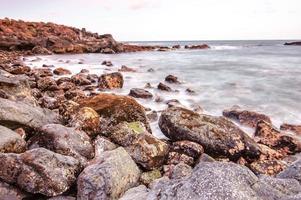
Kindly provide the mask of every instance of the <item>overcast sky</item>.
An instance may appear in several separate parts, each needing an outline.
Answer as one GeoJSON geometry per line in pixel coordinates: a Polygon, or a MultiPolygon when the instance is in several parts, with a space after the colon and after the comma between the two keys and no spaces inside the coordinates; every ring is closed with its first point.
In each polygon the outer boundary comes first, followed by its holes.
{"type": "Polygon", "coordinates": [[[116,39],[121,41],[162,40],[221,40],[244,39],[301,39],[301,0],[0,0],[0,18],[6,17],[34,21],[49,21],[81,28],[85,27],[89,30],[100,33],[111,33],[116,39]]]}

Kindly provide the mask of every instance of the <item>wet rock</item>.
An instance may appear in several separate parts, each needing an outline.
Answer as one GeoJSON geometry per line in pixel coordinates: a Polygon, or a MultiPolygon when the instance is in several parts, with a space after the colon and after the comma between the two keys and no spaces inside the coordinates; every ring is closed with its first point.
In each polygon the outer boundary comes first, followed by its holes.
{"type": "Polygon", "coordinates": [[[291,135],[284,133],[282,133],[275,128],[269,123],[264,121],[259,121],[256,128],[255,132],[255,136],[258,137],[258,142],[262,144],[266,145],[281,152],[281,153],[285,155],[288,154],[293,154],[301,151],[301,143],[300,139],[291,135]]]}
{"type": "Polygon", "coordinates": [[[51,70],[52,69],[46,68],[34,68],[36,69],[32,69],[29,74],[30,75],[37,78],[41,78],[49,76],[53,76],[53,74],[51,70]]]}
{"type": "Polygon", "coordinates": [[[256,174],[261,174],[270,175],[272,176],[277,174],[282,171],[282,170],[286,168],[286,165],[282,162],[278,160],[259,160],[250,164],[250,169],[256,174]]]}
{"type": "Polygon", "coordinates": [[[87,107],[82,107],[75,113],[71,117],[69,124],[71,127],[75,127],[82,130],[87,133],[90,137],[93,137],[100,133],[100,117],[96,111],[91,108],[87,107]]]}
{"type": "Polygon", "coordinates": [[[99,78],[98,75],[94,74],[88,74],[87,77],[87,79],[91,81],[91,83],[96,83],[97,82],[99,78]]]}
{"type": "Polygon", "coordinates": [[[115,54],[116,53],[113,49],[109,48],[105,48],[101,50],[101,53],[108,54],[115,54]]]}
{"type": "Polygon", "coordinates": [[[57,68],[52,72],[56,75],[70,75],[71,73],[71,71],[63,68],[57,68]]]}
{"type": "Polygon", "coordinates": [[[196,142],[202,145],[207,154],[215,156],[225,156],[231,159],[236,159],[240,156],[254,158],[258,158],[260,153],[259,148],[256,142],[234,124],[225,118],[206,115],[201,115],[186,109],[178,107],[173,107],[163,111],[159,120],[159,124],[160,128],[165,135],[173,141],[188,140],[196,142]]]}
{"type": "Polygon", "coordinates": [[[300,136],[301,136],[301,125],[286,124],[282,124],[280,127],[280,130],[289,131],[290,131],[300,136]]]}
{"type": "Polygon", "coordinates": [[[76,175],[79,173],[80,167],[79,162],[75,159],[73,157],[65,156],[55,153],[43,148],[39,148],[37,149],[29,150],[24,153],[20,154],[15,154],[11,153],[7,154],[3,153],[0,153],[0,162],[2,163],[2,167],[0,170],[0,178],[6,182],[10,183],[15,184],[22,189],[26,191],[34,194],[39,193],[48,196],[55,196],[61,194],[69,189],[76,179],[76,175]]]}
{"type": "Polygon", "coordinates": [[[132,188],[127,191],[126,192],[119,200],[137,200],[146,199],[148,195],[149,190],[148,189],[145,185],[140,185],[140,186],[132,188]]]}
{"type": "Polygon", "coordinates": [[[6,65],[0,66],[0,70],[2,68],[4,70],[10,73],[11,74],[16,75],[20,75],[28,73],[31,71],[31,68],[22,64],[18,65],[20,64],[16,65],[6,65]]]}
{"type": "Polygon", "coordinates": [[[136,163],[140,165],[147,170],[151,170],[162,166],[165,160],[168,153],[168,145],[147,132],[145,126],[140,122],[133,122],[129,123],[123,122],[110,128],[103,133],[108,137],[115,143],[125,147],[126,150],[131,156],[136,163]]]}
{"type": "Polygon", "coordinates": [[[189,94],[195,94],[197,93],[193,90],[189,88],[188,87],[185,91],[189,94]]]}
{"type": "Polygon", "coordinates": [[[85,99],[86,97],[86,95],[84,91],[79,89],[74,89],[76,90],[69,90],[64,94],[66,95],[64,95],[66,99],[76,101],[80,101],[78,100],[85,99]]]}
{"type": "Polygon", "coordinates": [[[168,86],[162,83],[159,83],[157,87],[159,90],[170,92],[173,90],[168,86]]]}
{"type": "Polygon", "coordinates": [[[58,123],[60,122],[58,114],[55,113],[49,110],[40,108],[41,107],[36,107],[20,102],[16,102],[0,98],[0,125],[2,125],[12,129],[21,128],[19,127],[34,129],[38,129],[44,125],[51,123],[58,123]]]}
{"type": "Polygon", "coordinates": [[[0,199],[3,200],[22,200],[29,196],[29,195],[22,191],[16,187],[12,185],[10,185],[4,182],[0,181],[0,199]]]}
{"type": "Polygon", "coordinates": [[[124,65],[123,64],[119,70],[118,68],[118,71],[123,72],[136,72],[136,70],[132,68],[128,67],[124,65]]]}
{"type": "Polygon", "coordinates": [[[185,108],[184,104],[183,106],[180,101],[176,99],[171,99],[164,102],[169,106],[167,107],[181,107],[185,108]]]}
{"type": "Polygon", "coordinates": [[[89,73],[89,70],[87,69],[83,69],[79,72],[82,73],[89,73]]]}
{"type": "Polygon", "coordinates": [[[277,175],[277,178],[286,179],[296,179],[301,185],[301,159],[298,160],[294,162],[284,170],[277,175]]]}
{"type": "Polygon", "coordinates": [[[77,85],[80,86],[89,85],[92,83],[90,82],[92,81],[88,80],[87,76],[88,77],[86,74],[80,73],[79,74],[73,75],[71,78],[72,82],[77,85]]]}
{"type": "Polygon", "coordinates": [[[301,41],[296,41],[294,42],[287,42],[283,45],[291,45],[300,46],[301,45],[301,41]]]}
{"type": "Polygon", "coordinates": [[[143,172],[140,177],[140,182],[145,185],[147,186],[152,182],[157,179],[161,178],[162,176],[160,171],[156,169],[156,170],[149,171],[147,172],[143,172]]]}
{"type": "Polygon", "coordinates": [[[102,62],[102,65],[109,66],[107,67],[113,66],[112,62],[110,61],[105,60],[105,61],[102,62]]]}
{"type": "Polygon", "coordinates": [[[135,163],[128,154],[123,148],[118,148],[112,151],[108,151],[104,152],[98,162],[85,168],[78,178],[77,183],[77,199],[82,200],[88,199],[92,200],[101,199],[117,199],[123,195],[125,191],[137,185],[140,176],[140,172],[138,168],[135,163]]]}
{"type": "Polygon", "coordinates": [[[43,64],[42,67],[47,68],[56,68],[54,67],[56,66],[52,65],[43,64]]]}
{"type": "Polygon", "coordinates": [[[263,120],[269,123],[271,123],[271,121],[269,117],[263,114],[251,111],[241,109],[238,107],[234,107],[230,109],[228,109],[223,111],[223,116],[234,120],[240,123],[240,124],[254,128],[256,127],[257,123],[261,120],[263,120]]]}
{"type": "Polygon", "coordinates": [[[174,83],[178,84],[181,82],[178,81],[178,77],[177,77],[173,75],[167,75],[169,76],[165,77],[165,81],[169,83],[174,83]]]}
{"type": "Polygon", "coordinates": [[[188,155],[189,156],[195,158],[193,159],[198,159],[204,151],[203,147],[200,144],[193,142],[185,140],[181,141],[179,141],[172,143],[171,150],[172,151],[188,155]]]}
{"type": "Polygon", "coordinates": [[[1,126],[0,127],[0,139],[1,137],[0,144],[0,152],[3,153],[21,153],[25,151],[26,149],[26,144],[25,140],[23,140],[21,136],[15,132],[5,127],[1,126]]]}
{"type": "Polygon", "coordinates": [[[182,47],[179,45],[175,45],[171,47],[174,49],[180,49],[182,47]]]}
{"type": "Polygon", "coordinates": [[[158,113],[156,111],[152,111],[148,113],[147,112],[147,117],[150,122],[154,122],[158,120],[158,113]]]}
{"type": "Polygon", "coordinates": [[[16,101],[20,101],[35,105],[37,105],[38,104],[32,93],[29,83],[28,79],[26,76],[20,75],[13,75],[0,70],[0,89],[2,98],[8,99],[16,101]]]}
{"type": "Polygon", "coordinates": [[[146,71],[148,72],[152,72],[156,71],[152,68],[151,68],[146,71]]]}
{"type": "Polygon", "coordinates": [[[69,90],[74,90],[76,87],[74,83],[70,82],[63,82],[59,84],[58,87],[60,90],[68,91],[69,90]]]}
{"type": "Polygon", "coordinates": [[[57,90],[59,89],[57,85],[55,80],[53,78],[49,77],[47,77],[39,79],[37,83],[38,89],[40,89],[42,91],[52,91],[57,90]]]}
{"type": "Polygon", "coordinates": [[[210,47],[206,44],[203,44],[199,45],[190,45],[192,46],[185,45],[185,49],[209,49],[210,47]]]}
{"type": "Polygon", "coordinates": [[[72,79],[69,77],[59,77],[61,78],[57,79],[56,83],[58,84],[56,85],[59,85],[65,82],[72,82],[72,79]]]}
{"type": "Polygon", "coordinates": [[[92,159],[94,156],[94,149],[88,136],[85,132],[77,130],[74,128],[70,128],[57,124],[49,124],[42,127],[39,133],[33,136],[28,143],[29,149],[39,148],[42,147],[50,150],[60,154],[73,157],[80,161],[84,166],[88,159],[92,159]]]}
{"type": "Polygon", "coordinates": [[[113,72],[115,73],[103,74],[99,77],[99,84],[98,82],[99,89],[111,89],[122,88],[124,82],[122,74],[118,72],[113,72]]]}
{"type": "Polygon", "coordinates": [[[79,102],[80,107],[89,107],[93,109],[102,117],[108,121],[108,126],[113,126],[118,124],[123,121],[130,122],[134,122],[138,121],[142,122],[146,126],[148,131],[151,131],[145,112],[144,108],[131,97],[111,94],[101,93],[99,95],[85,99],[79,102]]]}
{"type": "Polygon", "coordinates": [[[143,89],[137,88],[133,88],[132,90],[131,88],[129,95],[136,98],[141,98],[146,99],[151,98],[154,96],[148,91],[143,89]]]}

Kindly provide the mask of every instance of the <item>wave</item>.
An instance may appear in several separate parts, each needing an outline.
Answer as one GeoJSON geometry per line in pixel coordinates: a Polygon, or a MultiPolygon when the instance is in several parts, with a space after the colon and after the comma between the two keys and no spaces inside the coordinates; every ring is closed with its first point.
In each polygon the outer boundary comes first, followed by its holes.
{"type": "Polygon", "coordinates": [[[211,46],[210,45],[211,49],[216,50],[234,50],[244,48],[241,46],[234,46],[224,45],[221,45],[217,46],[211,46]]]}

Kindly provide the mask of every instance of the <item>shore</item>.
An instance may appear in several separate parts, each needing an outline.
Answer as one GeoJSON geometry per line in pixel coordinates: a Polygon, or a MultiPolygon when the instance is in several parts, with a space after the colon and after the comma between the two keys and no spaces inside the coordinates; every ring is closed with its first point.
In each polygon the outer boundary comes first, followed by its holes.
{"type": "MultiPolygon", "coordinates": [[[[83,67],[79,73],[74,74],[70,71],[61,67],[46,64],[39,68],[32,68],[26,65],[22,59],[29,55],[77,53],[125,53],[137,51],[166,51],[178,49],[182,47],[142,46],[118,43],[109,35],[92,34],[86,31],[47,23],[28,23],[9,20],[2,20],[0,24],[1,35],[0,68],[0,161],[2,165],[0,172],[0,199],[108,199],[136,200],[147,199],[297,199],[301,197],[300,161],[301,141],[301,125],[283,124],[279,127],[274,127],[269,116],[236,106],[223,110],[223,116],[215,116],[204,114],[201,107],[191,110],[182,105],[177,99],[164,101],[166,108],[159,112],[138,103],[137,99],[149,99],[155,102],[161,102],[149,90],[150,85],[136,87],[131,89],[128,95],[112,94],[110,90],[122,88],[126,80],[123,73],[136,73],[135,69],[124,65],[119,70],[98,75],[92,73],[83,67]],[[150,123],[157,123],[166,139],[160,139],[154,136],[150,123]],[[254,134],[249,135],[239,127],[244,126],[254,130],[254,134]],[[34,27],[36,31],[28,31],[28,27],[34,27]]],[[[176,92],[176,88],[182,84],[181,78],[171,74],[155,86],[159,90],[166,93],[176,92]]],[[[183,47],[189,49],[209,49],[209,45],[201,45],[183,47]]],[[[109,60],[104,60],[101,64],[109,68],[113,63],[109,60]]],[[[187,88],[187,96],[196,92],[187,88]]]]}

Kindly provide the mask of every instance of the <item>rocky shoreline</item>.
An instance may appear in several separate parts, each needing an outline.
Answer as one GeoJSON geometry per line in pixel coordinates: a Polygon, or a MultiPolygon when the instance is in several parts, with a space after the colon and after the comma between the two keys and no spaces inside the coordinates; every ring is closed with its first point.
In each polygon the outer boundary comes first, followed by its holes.
{"type": "MultiPolygon", "coordinates": [[[[161,112],[147,109],[136,101],[137,97],[159,101],[144,87],[138,86],[130,91],[128,96],[106,93],[112,89],[122,88],[124,83],[123,72],[135,73],[134,69],[123,65],[119,71],[98,75],[89,73],[85,68],[75,75],[61,67],[46,65],[40,68],[30,68],[20,60],[20,56],[35,54],[32,48],[39,48],[48,53],[86,53],[93,41],[94,53],[117,53],[147,50],[164,51],[180,47],[163,47],[137,46],[118,43],[110,36],[101,36],[82,31],[86,42],[74,39],[67,43],[65,36],[56,36],[57,44],[36,47],[45,36],[45,25],[9,20],[1,20],[0,31],[1,35],[0,92],[0,164],[0,199],[50,199],[54,200],[115,199],[129,200],[152,199],[230,199],[236,200],[251,199],[276,200],[301,199],[301,162],[300,158],[301,144],[301,125],[283,124],[279,129],[273,126],[269,116],[235,106],[223,111],[223,116],[214,116],[203,114],[202,110],[188,110],[176,100],[167,101],[166,109],[161,112]],[[152,133],[150,122],[158,123],[161,130],[168,140],[156,138],[152,133]],[[250,136],[241,129],[237,124],[252,128],[255,134],[250,136]],[[30,30],[40,36],[32,35],[25,31],[30,26],[35,28],[30,30]],[[3,24],[9,24],[11,31],[4,30],[3,24]],[[103,42],[110,45],[100,47],[103,42]],[[19,43],[21,37],[25,37],[23,42],[19,43]],[[15,31],[12,27],[18,27],[19,31],[15,31]],[[32,49],[23,49],[30,45],[32,49]],[[79,43],[82,49],[78,51],[79,43]]],[[[176,86],[182,83],[177,76],[169,75],[156,88],[165,92],[174,92],[166,83],[176,86]]],[[[51,24],[47,24],[54,29],[54,33],[61,32],[70,37],[75,30],[51,24]]],[[[208,45],[186,46],[189,49],[207,49],[208,45]]],[[[108,66],[113,64],[109,61],[105,61],[101,64],[108,66]]],[[[188,93],[195,92],[189,89],[188,93]]]]}

